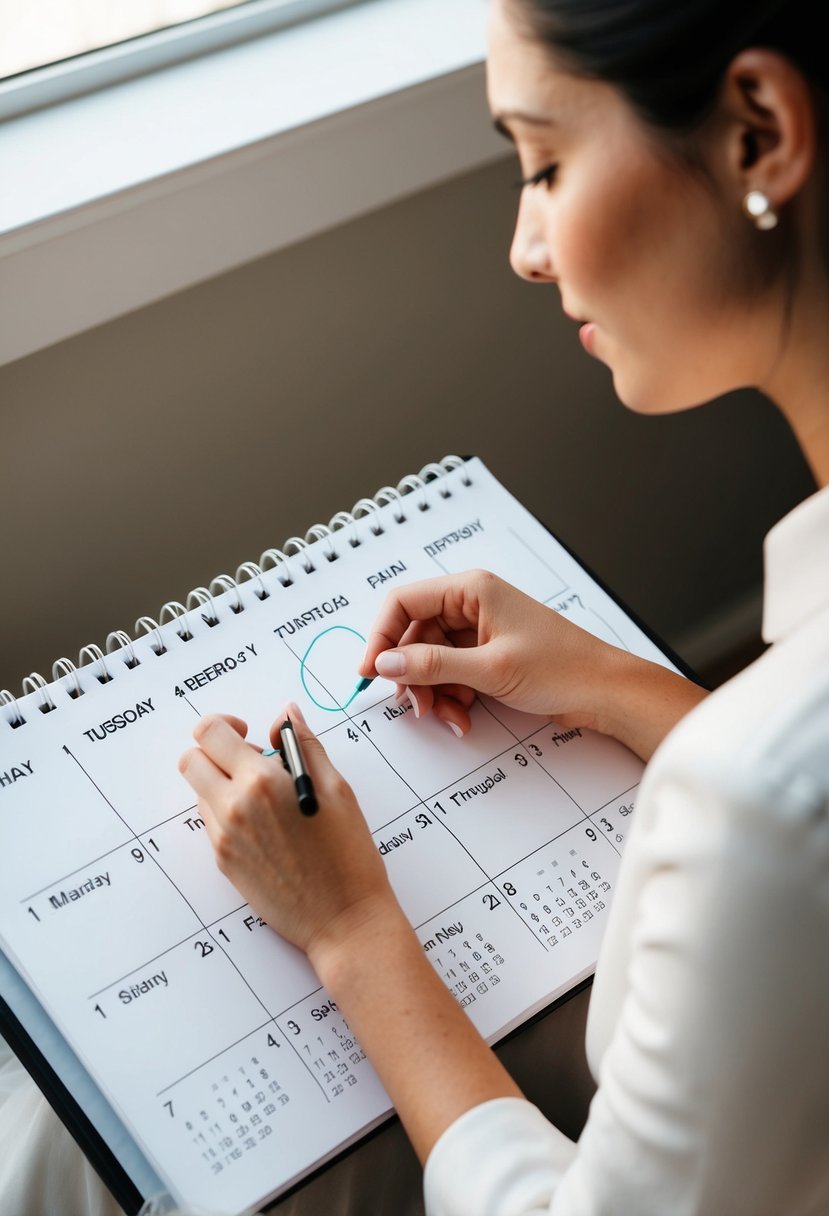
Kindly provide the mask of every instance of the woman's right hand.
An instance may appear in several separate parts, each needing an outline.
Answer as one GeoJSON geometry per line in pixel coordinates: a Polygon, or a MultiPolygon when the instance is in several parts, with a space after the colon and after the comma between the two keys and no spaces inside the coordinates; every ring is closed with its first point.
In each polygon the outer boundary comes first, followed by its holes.
{"type": "Polygon", "coordinates": [[[364,677],[378,674],[396,681],[402,693],[408,691],[417,716],[431,710],[458,734],[466,734],[471,724],[469,711],[477,693],[484,693],[518,710],[554,718],[563,727],[592,729],[615,737],[646,761],[679,719],[705,697],[707,691],[667,667],[606,643],[486,570],[477,570],[404,585],[389,594],[371,631],[359,671],[364,677]]]}
{"type": "Polygon", "coordinates": [[[371,630],[360,674],[389,677],[409,693],[418,716],[431,710],[458,733],[465,733],[470,726],[469,709],[477,692],[489,695],[518,710],[553,717],[563,726],[599,728],[609,667],[618,651],[488,571],[477,570],[404,585],[389,594],[371,630]]]}

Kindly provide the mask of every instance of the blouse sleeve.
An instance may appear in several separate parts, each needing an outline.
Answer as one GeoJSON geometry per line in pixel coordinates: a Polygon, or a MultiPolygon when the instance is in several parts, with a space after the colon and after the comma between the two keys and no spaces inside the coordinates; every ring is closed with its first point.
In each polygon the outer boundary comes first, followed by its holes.
{"type": "Polygon", "coordinates": [[[496,1100],[472,1109],[450,1126],[434,1147],[424,1173],[428,1216],[702,1216],[829,1212],[829,1169],[825,1139],[829,1123],[829,971],[825,944],[829,941],[829,828],[826,792],[805,781],[724,771],[712,774],[666,774],[650,789],[651,817],[646,830],[631,838],[625,863],[640,875],[631,919],[622,999],[599,1072],[599,1087],[577,1146],[549,1124],[535,1107],[519,1099],[496,1100]]]}

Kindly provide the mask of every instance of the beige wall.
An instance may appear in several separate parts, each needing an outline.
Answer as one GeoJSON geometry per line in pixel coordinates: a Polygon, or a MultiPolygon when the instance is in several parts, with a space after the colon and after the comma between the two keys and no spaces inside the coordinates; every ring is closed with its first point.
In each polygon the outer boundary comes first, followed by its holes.
{"type": "Polygon", "coordinates": [[[634,417],[615,401],[606,369],[586,359],[553,291],[532,290],[508,271],[507,250],[514,205],[514,164],[505,161],[383,210],[0,369],[0,439],[2,443],[0,686],[13,688],[32,669],[48,674],[51,662],[136,621],[220,572],[226,572],[421,465],[451,452],[476,453],[668,641],[680,644],[703,620],[729,610],[759,585],[761,537],[772,521],[813,487],[800,455],[772,406],[748,393],[678,417],[634,417]]]}

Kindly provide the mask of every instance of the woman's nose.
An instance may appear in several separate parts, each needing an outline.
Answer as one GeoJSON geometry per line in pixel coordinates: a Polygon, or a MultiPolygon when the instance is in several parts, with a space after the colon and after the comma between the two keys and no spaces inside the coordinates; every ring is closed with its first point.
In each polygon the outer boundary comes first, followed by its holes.
{"type": "Polygon", "coordinates": [[[555,281],[548,245],[537,209],[528,198],[525,189],[519,207],[515,230],[510,251],[510,263],[515,273],[528,281],[555,281]]]}

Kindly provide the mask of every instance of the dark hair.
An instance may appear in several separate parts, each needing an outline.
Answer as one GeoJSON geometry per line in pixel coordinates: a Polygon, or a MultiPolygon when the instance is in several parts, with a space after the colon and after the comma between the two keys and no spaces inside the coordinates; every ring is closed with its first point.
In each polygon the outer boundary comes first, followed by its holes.
{"type": "Polygon", "coordinates": [[[509,0],[510,7],[524,23],[530,36],[548,45],[555,58],[571,71],[614,84],[648,123],[664,129],[687,132],[705,118],[715,103],[724,72],[735,55],[749,46],[763,46],[786,55],[825,96],[829,91],[829,76],[824,46],[814,23],[815,10],[809,0],[509,0]]]}

